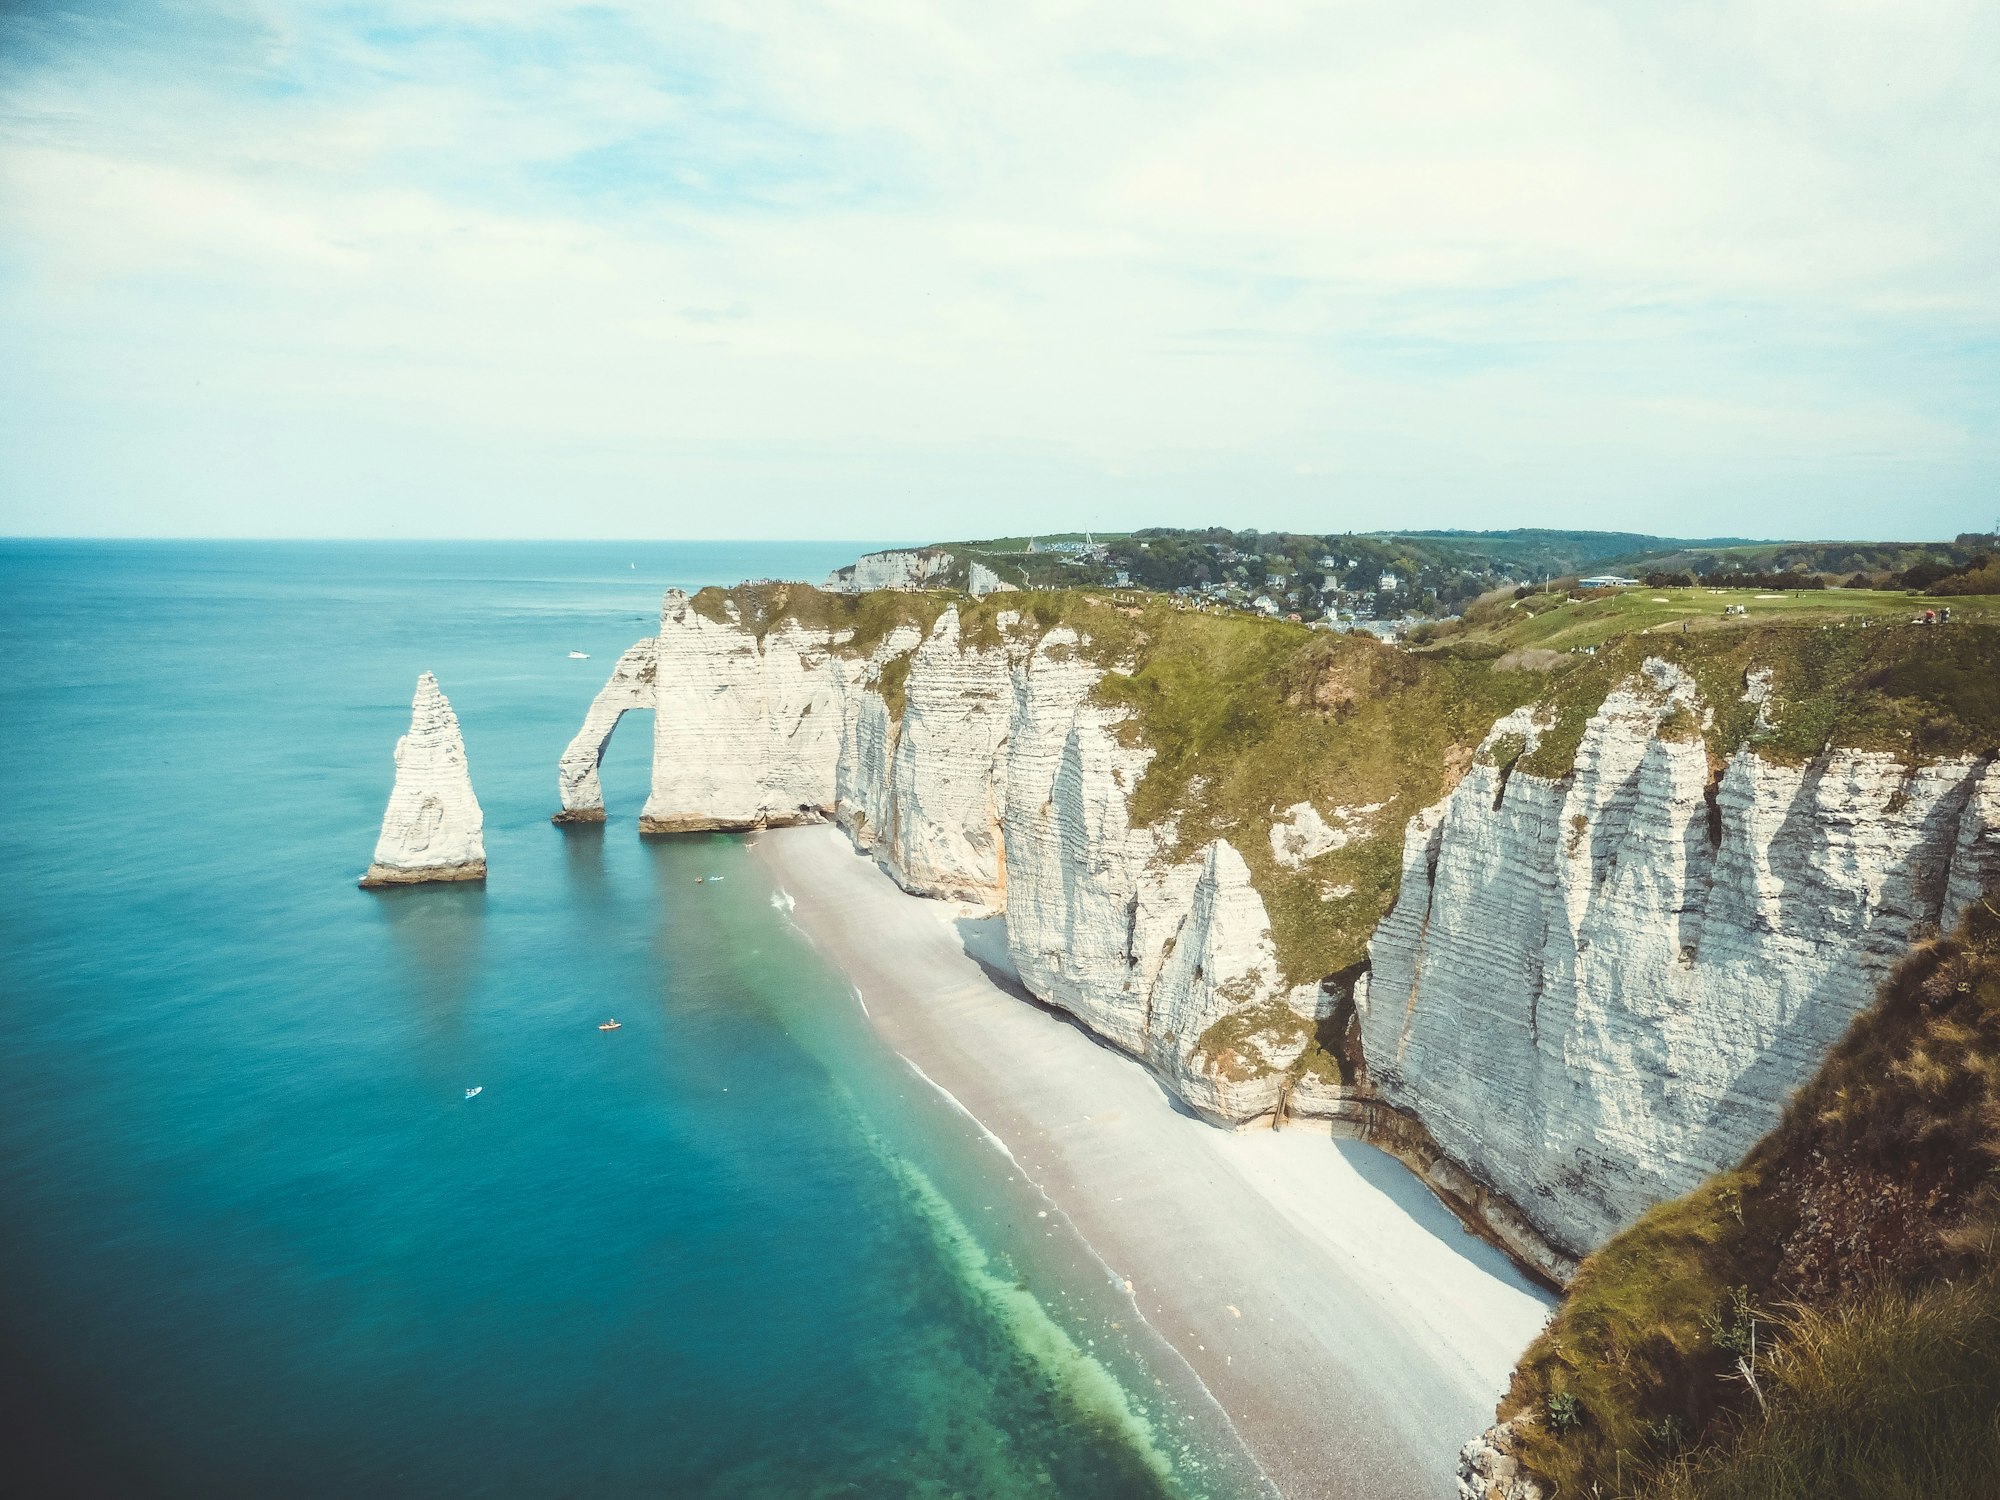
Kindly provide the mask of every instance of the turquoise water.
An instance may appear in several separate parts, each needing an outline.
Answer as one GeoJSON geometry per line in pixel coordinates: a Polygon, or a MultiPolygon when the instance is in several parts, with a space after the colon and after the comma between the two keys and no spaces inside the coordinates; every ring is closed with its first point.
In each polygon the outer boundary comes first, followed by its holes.
{"type": "Polygon", "coordinates": [[[857,545],[6,544],[0,547],[0,762],[9,804],[0,842],[0,1429],[13,1494],[652,1496],[1130,1496],[1241,1493],[1243,1469],[1088,1257],[1038,1218],[1037,1200],[973,1126],[873,1041],[851,995],[773,907],[770,885],[734,839],[639,840],[649,725],[631,721],[606,762],[607,828],[553,827],[556,758],[619,650],[651,629],[661,587],[764,575],[818,577],[857,545]],[[361,893],[416,673],[428,667],[455,702],[486,819],[488,886],[361,893]]]}

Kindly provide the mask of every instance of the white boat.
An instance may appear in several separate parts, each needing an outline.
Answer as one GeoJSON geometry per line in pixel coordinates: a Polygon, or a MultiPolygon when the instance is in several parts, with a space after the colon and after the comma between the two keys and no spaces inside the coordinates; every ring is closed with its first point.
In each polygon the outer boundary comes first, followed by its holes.
{"type": "Polygon", "coordinates": [[[589,653],[573,650],[568,653],[569,659],[578,660],[585,660],[589,659],[589,653]]]}
{"type": "Polygon", "coordinates": [[[483,1092],[483,1086],[475,1086],[465,1090],[465,1097],[468,1101],[483,1092]]]}

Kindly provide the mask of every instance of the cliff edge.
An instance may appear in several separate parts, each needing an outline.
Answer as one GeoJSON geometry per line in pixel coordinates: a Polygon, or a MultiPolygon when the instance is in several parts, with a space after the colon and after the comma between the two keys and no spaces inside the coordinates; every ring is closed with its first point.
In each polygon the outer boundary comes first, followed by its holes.
{"type": "Polygon", "coordinates": [[[655,711],[654,778],[640,826],[651,833],[835,820],[907,890],[1005,913],[1009,954],[1028,989],[1149,1065],[1194,1110],[1228,1125],[1314,1117],[1395,1151],[1471,1223],[1553,1283],[1646,1209],[1732,1164],[1768,1130],[1911,942],[1949,926],[2000,868],[1997,633],[1851,628],[1839,618],[1621,638],[1569,653],[1466,642],[1420,652],[1172,603],[1022,591],[974,601],[899,591],[847,596],[769,585],[666,595],[658,636],[628,651],[564,764],[564,815],[602,816],[590,770],[615,713],[645,680],[655,711]]]}

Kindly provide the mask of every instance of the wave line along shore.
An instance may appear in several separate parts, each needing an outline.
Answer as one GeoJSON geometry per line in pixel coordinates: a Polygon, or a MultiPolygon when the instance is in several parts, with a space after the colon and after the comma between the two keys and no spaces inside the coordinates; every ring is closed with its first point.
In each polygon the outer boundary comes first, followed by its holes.
{"type": "Polygon", "coordinates": [[[1232,1134],[1190,1117],[1141,1066],[1055,1014],[1011,995],[978,926],[947,904],[906,894],[834,828],[806,827],[765,832],[752,851],[797,903],[790,916],[873,1002],[866,1015],[883,1039],[994,1136],[1061,1210],[1102,1263],[1123,1268],[1142,1313],[1207,1385],[1255,1460],[1288,1500],[1319,1496],[1444,1497],[1454,1493],[1453,1466],[1463,1434],[1485,1425],[1519,1351],[1544,1322],[1551,1301],[1496,1250],[1473,1237],[1398,1163],[1373,1148],[1302,1127],[1232,1134]]]}

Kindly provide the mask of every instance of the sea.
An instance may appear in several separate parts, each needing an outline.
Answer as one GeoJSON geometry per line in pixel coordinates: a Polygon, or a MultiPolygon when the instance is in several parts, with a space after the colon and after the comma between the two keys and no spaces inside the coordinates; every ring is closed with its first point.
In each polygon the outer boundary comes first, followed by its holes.
{"type": "Polygon", "coordinates": [[[0,561],[0,1490],[12,1496],[979,1497],[1240,1497],[1261,1489],[1225,1423],[1104,1268],[989,1136],[876,1038],[856,995],[788,920],[785,897],[736,836],[639,837],[652,724],[629,715],[605,761],[606,825],[555,826],[558,757],[621,650],[655,628],[662,589],[765,577],[816,579],[865,548],[858,544],[7,542],[0,561]],[[485,820],[486,885],[358,890],[376,838],[417,674],[434,670],[459,715],[485,820]]]}

